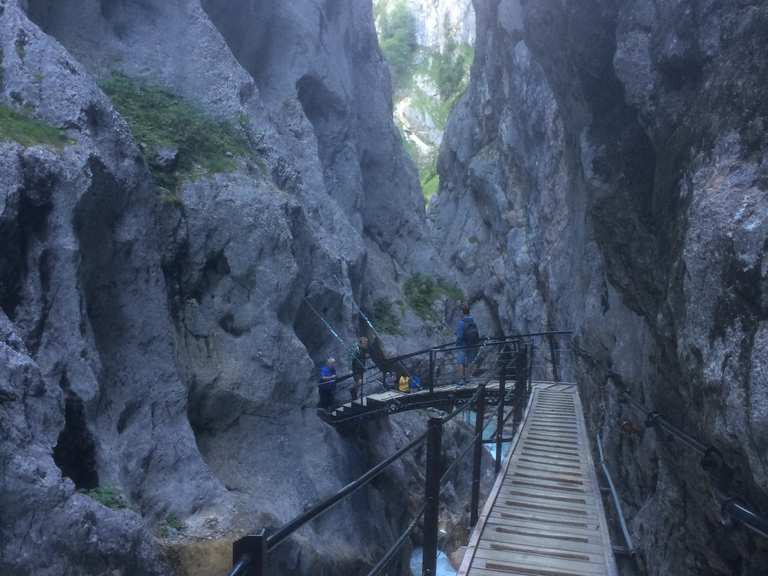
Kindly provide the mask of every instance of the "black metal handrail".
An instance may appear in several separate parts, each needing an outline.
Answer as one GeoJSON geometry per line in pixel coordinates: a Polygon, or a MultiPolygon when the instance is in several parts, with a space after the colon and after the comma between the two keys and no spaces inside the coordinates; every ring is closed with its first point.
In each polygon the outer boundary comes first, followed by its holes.
{"type": "MultiPolygon", "coordinates": [[[[468,347],[457,346],[455,340],[430,347],[396,356],[386,358],[386,362],[391,365],[422,355],[428,354],[432,351],[441,351],[445,352],[463,349],[480,348],[489,343],[510,342],[537,337],[570,335],[574,334],[572,330],[565,330],[563,331],[552,331],[529,333],[522,333],[498,336],[482,337],[480,343],[474,346],[468,347]]],[[[339,383],[349,380],[354,376],[353,371],[327,380],[328,382],[339,383]]],[[[377,370],[379,367],[374,364],[365,368],[364,373],[377,370]]]]}
{"type": "Polygon", "coordinates": [[[314,506],[304,513],[286,524],[276,532],[267,538],[267,547],[270,552],[287,539],[292,533],[305,524],[321,515],[349,496],[368,484],[376,478],[394,462],[424,441],[428,434],[423,433],[386,459],[354,481],[350,483],[332,496],[314,506]]]}
{"type": "Polygon", "coordinates": [[[251,563],[251,557],[249,554],[245,554],[237,561],[235,565],[232,569],[227,576],[242,576],[250,565],[251,563]]]}
{"type": "Polygon", "coordinates": [[[425,513],[426,508],[426,504],[424,504],[408,526],[390,548],[385,555],[374,567],[368,574],[367,576],[379,576],[389,565],[397,553],[407,540],[425,513]]]}
{"type": "MultiPolygon", "coordinates": [[[[446,347],[455,345],[455,341],[451,341],[433,347],[422,349],[417,351],[404,354],[398,356],[388,357],[386,359],[387,364],[392,365],[417,356],[427,354],[432,350],[440,350],[446,347]]],[[[328,379],[326,382],[338,384],[353,378],[355,372],[350,372],[343,375],[341,375],[328,379]]],[[[366,373],[380,369],[375,363],[370,366],[366,366],[362,373],[366,373]]]]}
{"type": "Polygon", "coordinates": [[[606,462],[601,435],[602,429],[596,435],[596,443],[598,450],[599,462],[610,491],[612,500],[616,511],[620,526],[626,546],[627,553],[630,555],[635,555],[635,548],[627,526],[621,503],[606,462]]]}
{"type": "Polygon", "coordinates": [[[752,531],[763,537],[768,538],[768,520],[764,517],[759,516],[751,510],[735,499],[728,499],[723,503],[722,510],[724,518],[729,519],[734,519],[745,526],[752,531]]]}
{"type": "MultiPolygon", "coordinates": [[[[468,346],[457,346],[452,342],[387,359],[387,369],[381,369],[381,376],[375,381],[384,386],[386,374],[402,372],[409,373],[408,369],[403,361],[425,355],[424,361],[429,360],[429,364],[414,372],[421,375],[423,388],[428,388],[431,394],[436,388],[446,385],[437,382],[451,375],[451,370],[446,371],[453,359],[451,352],[461,351],[478,350],[477,358],[473,365],[473,370],[477,370],[479,361],[483,354],[483,350],[498,350],[505,346],[520,346],[521,339],[516,336],[511,338],[503,337],[483,338],[479,344],[468,346]],[[451,357],[443,356],[438,365],[438,355],[451,355],[451,357]]],[[[366,385],[364,379],[359,383],[360,387],[351,399],[339,399],[339,394],[359,384],[355,383],[335,389],[333,393],[336,399],[331,406],[323,406],[329,414],[350,403],[362,405],[366,385]]],[[[340,418],[338,414],[334,414],[334,423],[338,424],[343,421],[357,420],[363,417],[367,418],[375,414],[383,414],[388,412],[383,409],[374,411],[367,411],[363,414],[340,418]]],[[[326,380],[327,383],[340,383],[353,378],[352,373],[326,380]]],[[[367,367],[361,374],[366,374],[378,369],[376,365],[367,367]]]]}
{"type": "MultiPolygon", "coordinates": [[[[470,513],[472,526],[478,521],[481,460],[486,426],[484,420],[486,401],[486,383],[482,382],[471,398],[448,415],[429,418],[427,430],[358,478],[289,522],[269,536],[265,531],[240,538],[233,546],[233,569],[228,576],[266,576],[267,556],[304,525],[323,514],[370,483],[404,455],[426,441],[425,501],[423,506],[380,561],[374,567],[368,576],[377,576],[387,567],[422,518],[424,523],[424,553],[423,576],[434,576],[437,558],[440,487],[464,457],[474,448],[470,513]],[[442,472],[442,431],[445,424],[473,406],[476,410],[475,435],[450,466],[442,472]]],[[[517,355],[514,373],[516,382],[511,410],[505,416],[504,409],[507,399],[505,384],[510,362],[506,361],[497,364],[499,380],[498,406],[496,431],[497,453],[500,453],[500,442],[512,440],[502,438],[502,429],[511,416],[520,413],[520,407],[527,404],[531,388],[531,374],[533,346],[524,343],[513,352],[517,355]]],[[[426,353],[430,355],[432,371],[434,368],[434,358],[437,353],[461,348],[452,348],[453,342],[391,359],[391,361],[426,353]]],[[[519,336],[509,338],[485,339],[478,348],[494,347],[507,342],[520,340],[519,336]]],[[[515,427],[519,427],[520,417],[515,417],[515,427]]],[[[434,385],[433,373],[429,384],[434,385]]],[[[353,375],[339,377],[343,380],[353,375]]],[[[497,457],[497,473],[500,468],[497,457]]]]}
{"type": "Polygon", "coordinates": [[[645,427],[657,426],[672,436],[680,440],[701,457],[700,464],[714,485],[715,489],[723,500],[721,511],[725,520],[738,522],[757,534],[768,538],[768,518],[757,513],[741,500],[723,493],[729,492],[733,471],[725,462],[720,451],[714,446],[701,441],[675,425],[667,418],[655,410],[650,410],[633,398],[628,390],[624,389],[621,394],[629,403],[645,417],[645,427]]]}

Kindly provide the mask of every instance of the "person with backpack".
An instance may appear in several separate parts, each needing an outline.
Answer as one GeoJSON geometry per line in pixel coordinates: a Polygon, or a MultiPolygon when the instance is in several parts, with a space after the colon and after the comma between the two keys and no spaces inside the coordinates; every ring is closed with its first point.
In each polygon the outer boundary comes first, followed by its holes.
{"type": "Polygon", "coordinates": [[[469,370],[477,355],[479,348],[475,347],[480,344],[481,339],[477,325],[470,312],[470,308],[469,304],[464,304],[462,311],[463,315],[462,319],[458,322],[456,330],[456,346],[469,348],[459,351],[458,357],[459,371],[459,376],[462,384],[466,382],[471,374],[469,370]]]}
{"type": "Polygon", "coordinates": [[[318,407],[325,410],[332,409],[334,402],[334,397],[336,386],[336,363],[334,358],[329,358],[321,368],[320,373],[320,382],[318,386],[319,396],[319,402],[318,407]]]}

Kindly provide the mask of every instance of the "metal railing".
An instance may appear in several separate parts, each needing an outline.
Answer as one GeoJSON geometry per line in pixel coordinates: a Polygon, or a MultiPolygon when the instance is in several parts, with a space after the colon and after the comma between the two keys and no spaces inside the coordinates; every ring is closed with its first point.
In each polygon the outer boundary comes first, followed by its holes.
{"type": "Polygon", "coordinates": [[[625,517],[619,496],[612,479],[607,463],[604,452],[602,438],[602,425],[596,435],[596,445],[598,449],[599,465],[608,484],[612,502],[614,506],[626,547],[625,553],[630,556],[634,556],[636,552],[631,536],[628,529],[625,517]]]}
{"type": "MultiPolygon", "coordinates": [[[[525,346],[530,350],[528,371],[537,379],[561,381],[563,374],[571,371],[572,358],[570,349],[559,346],[561,337],[571,335],[572,331],[548,331],[483,338],[476,346],[458,346],[452,342],[380,360],[378,365],[367,365],[360,374],[362,378],[359,383],[355,382],[355,373],[351,372],[326,381],[334,386],[334,403],[325,408],[329,414],[345,406],[362,406],[366,396],[372,393],[397,390],[399,377],[404,374],[417,377],[421,382],[420,390],[426,390],[432,393],[462,383],[476,383],[498,364],[505,361],[504,356],[515,352],[519,346],[525,346]],[[462,356],[473,357],[469,365],[470,374],[461,376],[462,356]],[[541,349],[547,350],[548,354],[538,354],[541,349]],[[356,393],[345,396],[357,387],[356,393]]],[[[348,420],[356,420],[358,416],[349,416],[348,420]]],[[[383,408],[379,411],[383,414],[388,411],[383,408]]]]}
{"type": "Polygon", "coordinates": [[[674,424],[667,418],[655,410],[649,410],[644,405],[632,398],[628,390],[624,389],[621,396],[626,402],[643,415],[647,429],[653,427],[665,432],[669,437],[680,441],[700,457],[699,464],[712,482],[718,497],[722,500],[721,511],[724,523],[739,523],[754,533],[764,537],[768,538],[768,517],[758,514],[753,507],[729,493],[733,482],[734,471],[726,462],[721,452],[714,446],[700,440],[689,434],[674,424]]]}
{"type": "MultiPolygon", "coordinates": [[[[423,576],[435,576],[438,552],[440,489],[467,454],[473,451],[470,514],[470,526],[475,526],[479,517],[482,455],[486,441],[483,436],[486,428],[491,422],[485,423],[487,394],[486,385],[493,379],[498,378],[498,392],[494,391],[494,397],[498,399],[493,437],[497,453],[495,470],[498,474],[501,469],[501,445],[512,440],[522,421],[523,411],[532,389],[534,338],[551,334],[570,334],[570,332],[558,332],[490,338],[475,347],[460,347],[446,345],[397,357],[395,361],[427,354],[430,360],[429,388],[436,389],[438,382],[439,356],[477,348],[477,362],[470,377],[479,377],[478,372],[482,369],[485,380],[480,383],[471,398],[461,403],[450,413],[440,417],[430,416],[426,431],[351,483],[289,522],[272,534],[262,530],[237,540],[233,546],[233,567],[228,576],[267,576],[268,562],[271,553],[298,530],[366,486],[404,456],[426,441],[426,450],[424,504],[401,534],[367,575],[379,576],[388,568],[419,522],[423,522],[423,576]],[[475,434],[450,465],[446,467],[442,453],[442,436],[444,425],[471,409],[476,410],[475,434]],[[504,430],[511,417],[513,424],[513,437],[504,437],[504,430]],[[507,382],[513,376],[515,386],[507,387],[507,382]],[[505,413],[505,408],[511,404],[510,410],[505,413]]],[[[557,357],[553,351],[552,362],[557,362],[557,357]]],[[[350,378],[351,374],[340,378],[350,378]]]]}

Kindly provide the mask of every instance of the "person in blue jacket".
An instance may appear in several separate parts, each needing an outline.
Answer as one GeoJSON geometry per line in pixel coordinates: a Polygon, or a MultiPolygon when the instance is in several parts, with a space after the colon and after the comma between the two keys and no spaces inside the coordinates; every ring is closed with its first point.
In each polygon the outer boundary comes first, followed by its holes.
{"type": "Polygon", "coordinates": [[[463,315],[462,319],[458,323],[456,329],[456,346],[468,348],[458,351],[458,366],[459,376],[462,383],[466,382],[471,375],[471,365],[474,361],[478,353],[480,340],[479,331],[476,323],[470,312],[470,308],[469,304],[464,304],[462,309],[463,315]]]}
{"type": "Polygon", "coordinates": [[[337,375],[336,368],[336,361],[331,356],[321,368],[320,373],[320,382],[318,386],[319,396],[319,408],[327,410],[333,407],[336,384],[335,380],[337,375]]]}

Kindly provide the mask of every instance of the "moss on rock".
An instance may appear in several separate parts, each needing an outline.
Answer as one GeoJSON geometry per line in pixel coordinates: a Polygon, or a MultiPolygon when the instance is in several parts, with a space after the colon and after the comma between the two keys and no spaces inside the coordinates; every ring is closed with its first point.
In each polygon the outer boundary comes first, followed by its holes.
{"type": "Polygon", "coordinates": [[[29,114],[20,112],[0,104],[0,140],[9,140],[14,141],[26,147],[37,145],[45,145],[60,148],[64,147],[68,141],[62,130],[45,122],[32,118],[29,114]]]}
{"type": "Polygon", "coordinates": [[[183,99],[165,90],[116,73],[102,85],[103,89],[118,110],[128,123],[136,140],[142,148],[157,185],[174,193],[184,179],[192,179],[208,174],[234,171],[238,167],[237,159],[251,156],[252,152],[246,134],[230,122],[216,120],[183,99]]]}

